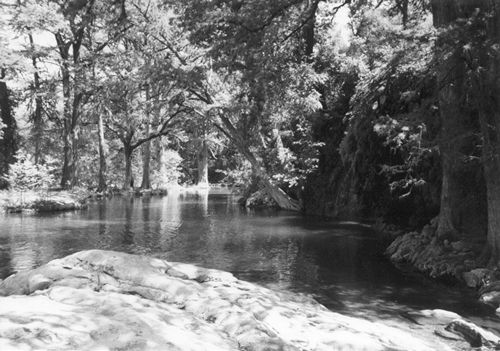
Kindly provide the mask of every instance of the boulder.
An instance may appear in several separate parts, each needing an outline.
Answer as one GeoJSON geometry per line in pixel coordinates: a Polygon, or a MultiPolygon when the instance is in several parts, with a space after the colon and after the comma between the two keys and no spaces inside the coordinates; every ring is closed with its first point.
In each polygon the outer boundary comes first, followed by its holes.
{"type": "Polygon", "coordinates": [[[481,302],[494,306],[495,308],[500,307],[500,290],[496,291],[497,290],[493,290],[491,291],[485,292],[481,294],[480,299],[481,302]]]}
{"type": "MultiPolygon", "coordinates": [[[[500,307],[500,280],[494,280],[483,286],[479,291],[480,297],[480,301],[484,303],[494,307],[499,313],[500,307]]],[[[498,274],[497,271],[493,273],[498,274]]],[[[496,274],[494,278],[497,278],[496,274]]]]}
{"type": "Polygon", "coordinates": [[[463,273],[463,278],[466,283],[468,287],[474,288],[482,286],[483,284],[484,279],[489,276],[490,272],[490,270],[485,268],[478,268],[472,270],[468,272],[463,273]]]}
{"type": "Polygon", "coordinates": [[[463,337],[466,341],[470,343],[471,347],[483,347],[493,348],[500,347],[500,338],[494,334],[470,322],[468,322],[462,319],[456,319],[449,324],[446,328],[447,331],[454,333],[463,337]]]}
{"type": "Polygon", "coordinates": [[[254,193],[253,193],[246,199],[245,203],[245,207],[250,208],[276,208],[280,207],[278,205],[272,197],[267,194],[264,190],[260,190],[254,193]]]}
{"type": "Polygon", "coordinates": [[[230,273],[146,257],[110,251],[92,250],[77,253],[62,259],[58,259],[36,269],[11,276],[0,282],[0,322],[0,350],[73,350],[77,349],[172,350],[341,350],[450,350],[448,346],[437,339],[425,339],[398,328],[358,318],[346,316],[329,310],[306,295],[274,291],[237,279],[230,273]]]}

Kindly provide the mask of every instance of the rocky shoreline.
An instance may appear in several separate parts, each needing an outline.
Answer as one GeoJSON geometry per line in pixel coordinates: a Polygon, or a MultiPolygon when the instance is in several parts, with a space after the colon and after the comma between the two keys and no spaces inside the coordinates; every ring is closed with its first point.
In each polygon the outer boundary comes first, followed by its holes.
{"type": "Polygon", "coordinates": [[[436,330],[434,336],[424,337],[416,333],[359,318],[350,317],[328,310],[308,296],[271,290],[236,279],[231,273],[146,257],[110,251],[90,250],[52,261],[36,269],[11,276],[0,282],[0,333],[0,350],[64,350],[85,349],[156,350],[160,349],[179,350],[435,350],[467,349],[476,345],[493,348],[499,345],[500,338],[450,312],[436,310],[420,312],[412,316],[416,324],[427,324],[436,330]]]}
{"type": "Polygon", "coordinates": [[[417,270],[434,278],[452,278],[478,291],[479,301],[489,305],[496,310],[496,314],[500,317],[500,270],[484,268],[478,259],[482,246],[463,240],[450,241],[446,240],[439,241],[435,234],[437,223],[434,221],[423,228],[422,232],[411,232],[399,236],[387,247],[386,254],[396,265],[408,263],[417,270]]]}

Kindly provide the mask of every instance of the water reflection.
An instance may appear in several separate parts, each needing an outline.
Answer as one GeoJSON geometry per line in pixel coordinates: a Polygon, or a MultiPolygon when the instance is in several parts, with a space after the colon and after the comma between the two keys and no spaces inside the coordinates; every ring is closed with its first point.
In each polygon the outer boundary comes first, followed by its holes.
{"type": "Polygon", "coordinates": [[[341,224],[274,211],[247,211],[238,207],[231,196],[204,191],[171,193],[165,197],[120,197],[93,203],[87,211],[40,215],[26,215],[18,214],[0,218],[0,279],[12,273],[38,266],[52,259],[85,249],[98,248],[152,255],[172,261],[192,263],[233,272],[238,277],[272,287],[310,294],[331,309],[367,318],[391,320],[399,324],[404,318],[404,312],[414,309],[441,308],[491,321],[494,317],[486,317],[487,312],[478,305],[472,292],[440,285],[397,270],[381,256],[384,246],[368,228],[347,223],[341,224]]]}

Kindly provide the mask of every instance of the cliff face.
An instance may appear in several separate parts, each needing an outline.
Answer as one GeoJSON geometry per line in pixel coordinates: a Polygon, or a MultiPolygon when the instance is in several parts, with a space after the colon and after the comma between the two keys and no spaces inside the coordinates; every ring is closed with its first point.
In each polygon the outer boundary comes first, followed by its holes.
{"type": "Polygon", "coordinates": [[[438,213],[440,179],[438,170],[440,166],[437,155],[429,155],[421,171],[429,181],[425,185],[413,190],[409,196],[405,196],[401,191],[391,191],[390,181],[382,169],[384,165],[396,165],[402,162],[400,153],[393,150],[385,144],[385,139],[374,132],[375,117],[369,115],[365,118],[346,123],[341,116],[334,117],[326,115],[315,120],[316,139],[324,143],[320,156],[318,170],[308,178],[305,186],[303,203],[305,212],[344,219],[371,218],[377,217],[389,222],[405,226],[422,226],[438,213]]]}
{"type": "MultiPolygon", "coordinates": [[[[443,173],[442,152],[443,135],[435,96],[436,82],[431,74],[422,75],[406,73],[382,75],[380,79],[385,87],[377,90],[369,85],[356,92],[349,88],[337,97],[327,98],[323,111],[311,116],[313,140],[322,143],[317,170],[308,176],[303,193],[303,205],[306,213],[322,215],[346,219],[365,218],[378,218],[388,223],[419,230],[439,213],[443,173]]],[[[460,161],[456,168],[457,177],[461,180],[455,192],[457,199],[456,213],[464,220],[457,224],[459,232],[483,237],[486,229],[485,183],[479,158],[480,142],[474,132],[478,126],[470,125],[470,131],[461,136],[463,147],[460,151],[460,161]]],[[[350,82],[356,78],[348,77],[345,82],[350,82]]],[[[326,91],[326,97],[335,93],[326,91]]]]}

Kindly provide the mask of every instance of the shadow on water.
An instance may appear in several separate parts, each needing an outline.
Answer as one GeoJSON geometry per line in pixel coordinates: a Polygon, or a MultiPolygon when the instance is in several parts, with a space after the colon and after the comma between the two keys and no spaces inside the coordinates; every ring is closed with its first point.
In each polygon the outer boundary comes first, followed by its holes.
{"type": "Polygon", "coordinates": [[[86,211],[35,215],[14,214],[0,218],[0,279],[15,272],[32,268],[77,251],[94,248],[107,249],[151,255],[171,261],[180,261],[233,272],[237,277],[275,288],[310,294],[330,309],[346,314],[377,320],[392,321],[396,324],[406,320],[405,313],[414,310],[439,308],[453,311],[489,327],[499,322],[491,311],[479,304],[473,291],[437,283],[417,274],[403,273],[392,266],[382,254],[386,244],[366,226],[302,217],[288,212],[270,211],[250,211],[240,208],[232,196],[205,192],[171,194],[165,197],[120,197],[93,203],[86,211]]]}

